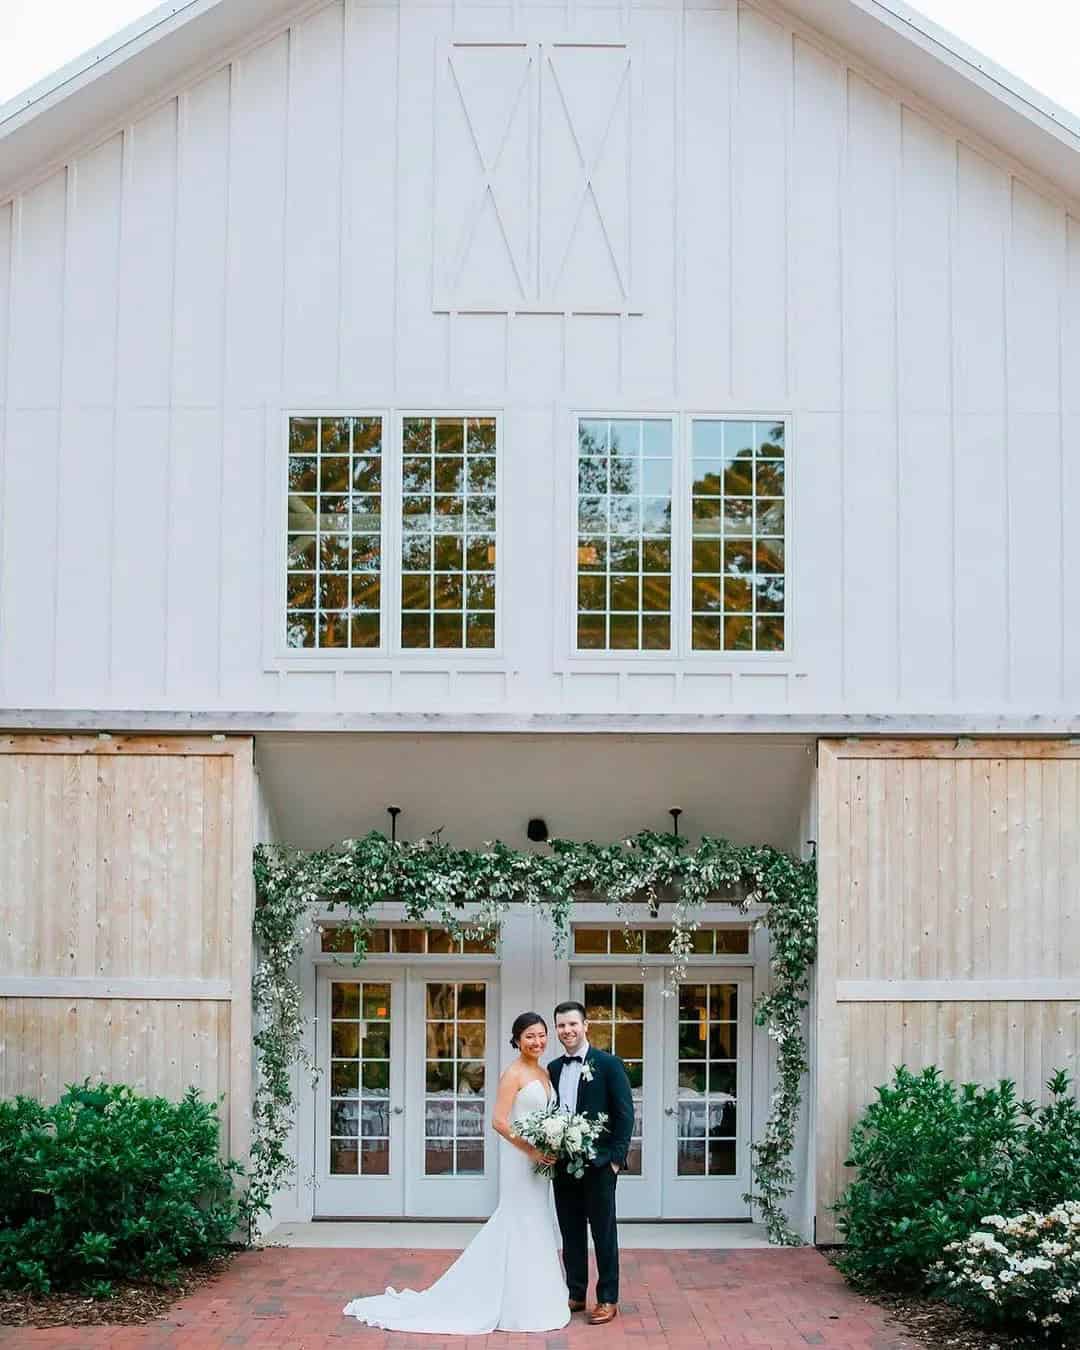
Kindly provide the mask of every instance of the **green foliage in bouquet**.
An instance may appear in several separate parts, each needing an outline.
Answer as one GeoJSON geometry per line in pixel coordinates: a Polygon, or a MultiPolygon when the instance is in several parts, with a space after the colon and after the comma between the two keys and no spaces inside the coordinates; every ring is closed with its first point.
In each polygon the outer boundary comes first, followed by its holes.
{"type": "Polygon", "coordinates": [[[90,1086],[89,1081],[68,1088],[58,1103],[49,1107],[24,1096],[0,1104],[0,1288],[44,1293],[76,1287],[95,1297],[108,1297],[115,1279],[171,1284],[182,1267],[205,1260],[228,1249],[240,1214],[233,1181],[241,1172],[240,1164],[220,1158],[218,1107],[191,1088],[180,1102],[140,1095],[124,1085],[90,1086]]]}

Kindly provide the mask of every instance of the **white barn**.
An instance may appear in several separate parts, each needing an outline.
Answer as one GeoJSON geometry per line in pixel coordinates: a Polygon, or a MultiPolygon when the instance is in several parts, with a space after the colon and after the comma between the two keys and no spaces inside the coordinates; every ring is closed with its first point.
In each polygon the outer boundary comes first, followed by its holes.
{"type": "MultiPolygon", "coordinates": [[[[812,1024],[814,1055],[791,1219],[807,1235],[828,1236],[848,1124],[895,1063],[934,1063],[965,1079],[1013,1074],[1030,1094],[1080,1050],[1080,125],[894,0],[618,0],[614,3],[191,0],[169,5],[0,111],[0,1091],[48,1093],[97,1071],[157,1088],[226,1091],[231,1148],[245,1152],[250,1102],[251,844],[261,838],[317,847],[385,825],[388,804],[402,806],[401,833],[526,846],[526,821],[542,816],[553,835],[609,841],[682,813],[682,829],[819,854],[822,925],[812,1024]]],[[[676,1001],[660,998],[663,960],[607,946],[608,911],[581,905],[571,955],[556,961],[538,920],[511,921],[496,953],[437,953],[386,913],[386,953],[369,959],[394,1008],[390,1142],[365,1174],[351,1097],[331,986],[370,979],[313,948],[302,972],[324,1084],[300,1111],[296,1188],[279,1203],[281,1217],[483,1215],[494,1204],[495,1171],[459,1110],[453,1165],[431,1174],[426,1143],[424,984],[437,980],[483,987],[471,1048],[495,1072],[512,1012],[582,993],[641,1081],[638,1161],[622,1192],[626,1217],[745,1219],[750,1146],[769,1106],[770,1047],[748,1014],[768,975],[766,936],[716,906],[714,946],[691,973],[727,1011],[722,1076],[736,1124],[707,1147],[683,1110],[676,1001]]]]}

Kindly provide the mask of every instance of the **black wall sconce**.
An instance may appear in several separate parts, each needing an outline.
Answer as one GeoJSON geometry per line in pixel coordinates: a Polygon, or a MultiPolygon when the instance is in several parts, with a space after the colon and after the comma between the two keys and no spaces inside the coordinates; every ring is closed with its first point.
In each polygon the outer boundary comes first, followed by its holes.
{"type": "Polygon", "coordinates": [[[541,842],[546,841],[549,837],[549,833],[546,821],[542,818],[532,818],[528,820],[526,832],[529,839],[534,842],[541,842]]]}

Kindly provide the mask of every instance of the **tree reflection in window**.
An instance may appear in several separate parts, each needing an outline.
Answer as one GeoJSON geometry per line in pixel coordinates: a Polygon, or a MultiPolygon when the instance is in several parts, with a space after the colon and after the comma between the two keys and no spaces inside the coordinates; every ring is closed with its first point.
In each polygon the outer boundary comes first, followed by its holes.
{"type": "Polygon", "coordinates": [[[691,500],[692,536],[691,620],[693,651],[782,652],[785,646],[785,452],[783,424],[695,418],[692,429],[692,477],[691,500]]]}
{"type": "Polygon", "coordinates": [[[665,419],[582,419],[578,425],[577,562],[577,648],[583,651],[598,650],[671,651],[672,487],[672,422],[665,419]]]}

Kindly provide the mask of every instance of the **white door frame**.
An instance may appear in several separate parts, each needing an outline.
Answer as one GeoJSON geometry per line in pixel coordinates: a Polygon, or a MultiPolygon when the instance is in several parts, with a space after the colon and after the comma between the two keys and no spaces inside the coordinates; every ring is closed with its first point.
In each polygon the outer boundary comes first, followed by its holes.
{"type": "Polygon", "coordinates": [[[752,1033],[753,969],[707,966],[688,971],[684,984],[733,984],[738,986],[736,1014],[736,1172],[728,1178],[677,1174],[679,1105],[678,1101],[679,1027],[677,995],[670,999],[664,1019],[662,1162],[661,1181],[661,1217],[668,1219],[750,1219],[750,1207],[741,1197],[750,1190],[752,1095],[752,1033]]]}
{"type": "Polygon", "coordinates": [[[323,1218],[487,1218],[498,1202],[498,1154],[491,1121],[499,1068],[498,1046],[501,1015],[498,963],[470,958],[405,961],[372,956],[355,966],[350,961],[318,964],[316,978],[315,1060],[321,1070],[314,1094],[314,1215],[323,1218]],[[329,1127],[331,1068],[331,993],[334,982],[389,984],[391,988],[390,1111],[390,1173],[387,1177],[333,1176],[329,1173],[329,1127]],[[486,984],[486,1015],[484,1117],[483,1121],[484,1169],[482,1176],[454,1178],[425,1176],[425,984],[431,982],[486,984]]]}
{"type": "Polygon", "coordinates": [[[641,1178],[626,1176],[619,1181],[620,1219],[698,1219],[749,1220],[752,1216],[741,1194],[750,1190],[750,1147],[755,1121],[764,1119],[769,1067],[768,1042],[763,1031],[753,1024],[752,1009],[761,958],[765,953],[752,935],[749,955],[691,959],[682,982],[738,982],[740,986],[738,1070],[738,1170],[735,1177],[712,1186],[676,1176],[675,1117],[664,1114],[665,1108],[674,1104],[676,1075],[677,996],[664,998],[662,991],[667,972],[663,962],[634,955],[580,958],[570,961],[570,997],[580,999],[585,980],[644,982],[646,994],[645,1065],[642,1100],[644,1143],[641,1178]],[[661,1084],[654,1081],[657,1070],[664,1074],[661,1084]]]}
{"type": "MultiPolygon", "coordinates": [[[[316,1061],[321,1069],[315,1089],[315,1183],[314,1212],[321,1217],[361,1217],[356,1208],[362,1207],[362,1217],[399,1217],[403,1212],[406,1169],[405,1135],[406,981],[404,968],[391,966],[375,968],[367,963],[359,966],[322,966],[318,970],[316,996],[316,1061]],[[331,1175],[329,1153],[332,1067],[331,1041],[332,1029],[331,1006],[333,984],[339,983],[386,984],[390,987],[389,1106],[389,1173],[385,1176],[351,1176],[331,1175]]],[[[358,1112],[362,1110],[363,1097],[356,1099],[358,1112]]]]}
{"type": "Polygon", "coordinates": [[[488,963],[482,966],[447,963],[430,965],[425,962],[408,966],[407,987],[405,1078],[405,1144],[406,1154],[404,1212],[407,1217],[487,1219],[498,1203],[499,1173],[498,1140],[492,1129],[493,1108],[499,1075],[498,1052],[501,1013],[498,963],[488,963]],[[442,1177],[425,1175],[426,1100],[425,1087],[425,1053],[426,1031],[425,986],[428,982],[463,983],[484,983],[487,991],[485,1001],[486,1024],[482,1138],[484,1147],[483,1175],[474,1177],[442,1177]]]}

